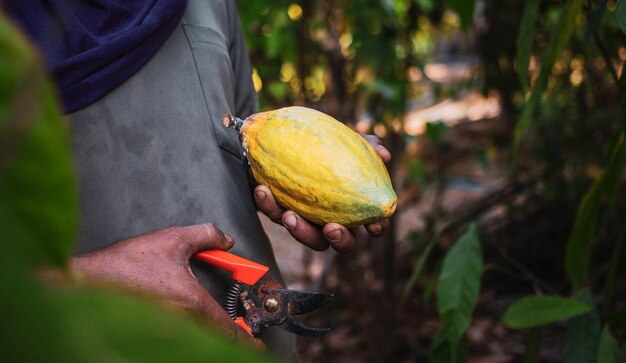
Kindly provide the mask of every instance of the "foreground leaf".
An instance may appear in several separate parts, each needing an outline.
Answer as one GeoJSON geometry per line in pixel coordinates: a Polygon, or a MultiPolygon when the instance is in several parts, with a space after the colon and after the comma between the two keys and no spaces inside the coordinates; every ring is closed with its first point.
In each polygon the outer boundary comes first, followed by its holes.
{"type": "Polygon", "coordinates": [[[0,229],[2,233],[2,250],[0,254],[0,290],[3,294],[0,303],[0,356],[3,362],[43,362],[52,363],[93,362],[252,362],[267,361],[267,358],[242,347],[194,319],[167,311],[149,301],[106,291],[52,285],[39,280],[34,270],[43,266],[65,267],[77,228],[76,184],[71,164],[68,130],[59,113],[52,90],[38,62],[34,51],[0,14],[0,145],[0,229]]]}
{"type": "Polygon", "coordinates": [[[529,296],[518,301],[508,308],[502,319],[503,323],[510,328],[531,328],[566,319],[585,313],[591,309],[589,305],[579,301],[553,296],[529,296]]]}
{"type": "Polygon", "coordinates": [[[77,228],[77,201],[76,184],[70,154],[68,128],[61,116],[51,87],[32,48],[23,37],[0,16],[0,89],[0,170],[0,202],[8,206],[7,212],[15,215],[35,237],[28,256],[31,263],[43,260],[61,266],[71,251],[77,228]]]}
{"type": "Polygon", "coordinates": [[[437,291],[437,299],[439,312],[444,326],[451,342],[457,342],[465,332],[469,324],[474,306],[478,296],[480,285],[480,279],[482,271],[482,262],[481,249],[476,227],[473,223],[462,236],[452,246],[445,257],[439,279],[437,291]]]}

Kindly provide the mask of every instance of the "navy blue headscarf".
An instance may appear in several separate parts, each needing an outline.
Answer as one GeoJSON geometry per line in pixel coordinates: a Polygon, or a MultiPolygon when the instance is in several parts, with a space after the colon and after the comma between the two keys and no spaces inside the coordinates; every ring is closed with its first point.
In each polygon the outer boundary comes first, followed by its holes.
{"type": "Polygon", "coordinates": [[[43,54],[47,68],[55,80],[66,112],[72,112],[82,108],[96,101],[122,83],[137,71],[152,57],[173,31],[180,21],[186,5],[186,0],[3,0],[3,5],[8,13],[35,43],[43,54]]]}

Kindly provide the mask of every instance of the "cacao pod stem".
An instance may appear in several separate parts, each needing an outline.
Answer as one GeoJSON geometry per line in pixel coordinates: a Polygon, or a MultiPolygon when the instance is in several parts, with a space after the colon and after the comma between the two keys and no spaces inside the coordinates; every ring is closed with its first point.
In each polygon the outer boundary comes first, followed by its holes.
{"type": "Polygon", "coordinates": [[[235,116],[229,114],[225,114],[223,117],[222,122],[224,126],[235,129],[236,131],[240,133],[243,125],[245,121],[240,119],[235,116]]]}

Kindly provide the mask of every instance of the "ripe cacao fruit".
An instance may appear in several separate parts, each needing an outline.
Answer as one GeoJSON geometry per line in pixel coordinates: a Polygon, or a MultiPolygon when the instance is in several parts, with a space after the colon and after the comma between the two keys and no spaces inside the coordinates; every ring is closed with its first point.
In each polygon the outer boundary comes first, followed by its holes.
{"type": "Polygon", "coordinates": [[[345,125],[324,113],[304,107],[288,107],[255,114],[244,120],[225,114],[224,124],[239,130],[242,146],[250,164],[252,173],[257,182],[268,186],[276,199],[281,205],[296,212],[311,221],[322,225],[329,222],[335,222],[350,227],[369,223],[392,215],[396,209],[397,198],[392,186],[389,175],[380,157],[371,145],[357,133],[345,125]]]}

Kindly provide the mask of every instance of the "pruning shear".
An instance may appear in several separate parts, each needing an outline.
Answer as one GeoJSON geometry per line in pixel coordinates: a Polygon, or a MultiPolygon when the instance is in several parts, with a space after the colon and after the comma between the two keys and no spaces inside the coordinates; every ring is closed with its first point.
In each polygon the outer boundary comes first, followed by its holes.
{"type": "Polygon", "coordinates": [[[319,336],[330,332],[330,328],[314,328],[303,325],[295,320],[291,316],[310,312],[319,308],[329,302],[333,298],[332,294],[291,290],[287,289],[269,273],[269,267],[221,250],[209,250],[197,253],[194,257],[199,260],[217,266],[230,272],[235,282],[228,292],[226,297],[225,310],[235,322],[252,336],[256,335],[265,329],[275,325],[292,333],[303,336],[319,336]],[[238,316],[238,311],[245,311],[243,316],[238,316]]]}

